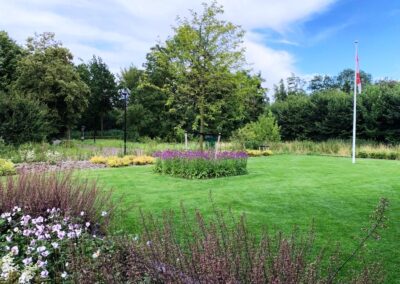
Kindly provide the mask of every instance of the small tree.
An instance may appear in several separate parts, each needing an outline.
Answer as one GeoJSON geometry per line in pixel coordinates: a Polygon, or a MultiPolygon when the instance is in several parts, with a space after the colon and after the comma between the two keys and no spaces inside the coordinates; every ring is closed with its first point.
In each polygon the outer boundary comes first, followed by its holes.
{"type": "Polygon", "coordinates": [[[234,138],[236,140],[242,145],[247,148],[256,149],[266,143],[271,142],[275,142],[280,141],[280,129],[271,111],[268,111],[268,113],[259,117],[258,121],[249,123],[242,128],[238,130],[234,138]]]}
{"type": "Polygon", "coordinates": [[[47,120],[47,114],[46,107],[42,105],[37,101],[24,97],[18,94],[6,95],[4,93],[0,93],[0,136],[7,143],[17,145],[27,142],[37,141],[38,142],[43,141],[48,135],[52,133],[52,130],[48,121],[47,120]]]}

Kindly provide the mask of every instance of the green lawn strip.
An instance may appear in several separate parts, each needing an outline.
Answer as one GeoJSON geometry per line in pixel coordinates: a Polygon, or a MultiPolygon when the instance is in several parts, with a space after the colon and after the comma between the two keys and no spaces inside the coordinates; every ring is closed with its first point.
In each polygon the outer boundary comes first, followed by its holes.
{"type": "Polygon", "coordinates": [[[246,213],[250,229],[256,233],[260,231],[261,227],[266,226],[273,231],[277,229],[289,233],[296,224],[302,232],[306,232],[314,218],[317,235],[317,246],[323,246],[340,242],[346,253],[356,246],[361,227],[368,224],[368,217],[376,205],[380,197],[386,197],[390,201],[388,229],[383,232],[382,240],[368,243],[367,251],[374,249],[374,258],[382,259],[389,276],[388,283],[394,283],[400,276],[400,242],[400,162],[379,160],[359,159],[354,166],[349,158],[340,158],[316,156],[278,155],[264,158],[250,158],[248,164],[249,175],[208,180],[188,180],[154,174],[151,166],[83,171],[82,176],[98,179],[99,183],[107,188],[113,188],[116,200],[123,196],[119,203],[120,208],[128,208],[126,216],[118,221],[121,228],[127,229],[131,232],[138,232],[138,207],[157,215],[161,215],[162,211],[171,209],[178,210],[182,201],[189,212],[199,208],[206,216],[211,216],[212,210],[209,195],[211,189],[213,199],[218,208],[228,211],[229,207],[236,214],[246,213]]]}

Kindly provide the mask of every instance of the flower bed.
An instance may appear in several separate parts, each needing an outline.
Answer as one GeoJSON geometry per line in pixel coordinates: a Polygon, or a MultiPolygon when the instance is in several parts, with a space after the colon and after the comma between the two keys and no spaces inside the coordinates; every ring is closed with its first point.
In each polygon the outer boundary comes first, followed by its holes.
{"type": "Polygon", "coordinates": [[[221,152],[217,153],[210,151],[180,151],[166,150],[168,151],[157,152],[153,155],[157,158],[155,167],[155,171],[158,173],[191,179],[201,179],[214,178],[228,176],[242,175],[247,173],[247,154],[244,152],[221,152]]]}
{"type": "Polygon", "coordinates": [[[153,164],[155,159],[153,157],[149,156],[138,156],[129,155],[122,157],[112,156],[108,157],[100,156],[95,156],[90,159],[90,162],[94,164],[103,164],[109,167],[120,167],[134,165],[144,165],[153,164]]]}
{"type": "Polygon", "coordinates": [[[47,210],[46,214],[35,216],[25,214],[21,208],[16,206],[12,211],[2,213],[0,217],[0,242],[1,246],[0,251],[0,282],[4,281],[7,283],[34,283],[45,282],[50,279],[60,282],[69,278],[68,260],[69,256],[68,252],[71,245],[81,243],[85,238],[94,239],[92,235],[98,225],[85,221],[85,211],[81,212],[79,217],[72,217],[67,215],[60,210],[55,208],[47,210]]]}

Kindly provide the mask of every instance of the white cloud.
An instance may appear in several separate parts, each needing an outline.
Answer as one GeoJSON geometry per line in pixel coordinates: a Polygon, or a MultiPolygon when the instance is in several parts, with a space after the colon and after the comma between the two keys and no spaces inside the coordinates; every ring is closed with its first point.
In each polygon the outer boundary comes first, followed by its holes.
{"type": "MultiPolygon", "coordinates": [[[[145,55],[157,40],[165,40],[172,32],[171,28],[174,24],[177,16],[187,16],[189,9],[198,10],[204,0],[153,0],[149,1],[139,0],[105,0],[101,1],[79,0],[74,1],[60,0],[0,0],[0,28],[5,30],[21,44],[35,32],[51,31],[56,33],[57,39],[61,40],[66,47],[70,48],[76,57],[87,61],[94,53],[102,58],[116,74],[122,68],[131,65],[141,66],[145,60],[145,55]]],[[[219,0],[226,12],[224,17],[236,24],[240,25],[248,31],[245,39],[246,55],[255,72],[261,71],[267,81],[265,85],[269,88],[281,78],[287,76],[292,72],[296,72],[294,56],[285,50],[276,50],[266,45],[259,30],[266,29],[272,30],[282,34],[295,28],[296,24],[307,20],[315,14],[320,13],[327,9],[334,0],[219,0]]]]}

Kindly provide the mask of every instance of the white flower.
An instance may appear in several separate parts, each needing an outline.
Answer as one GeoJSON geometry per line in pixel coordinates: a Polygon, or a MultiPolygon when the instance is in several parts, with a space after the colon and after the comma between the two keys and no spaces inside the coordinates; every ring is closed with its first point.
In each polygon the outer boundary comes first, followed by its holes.
{"type": "Polygon", "coordinates": [[[13,261],[13,258],[11,253],[9,253],[1,258],[0,261],[1,265],[0,268],[1,274],[1,278],[8,280],[10,273],[17,271],[17,269],[13,261]]]}
{"type": "Polygon", "coordinates": [[[47,278],[49,273],[48,272],[46,269],[44,270],[40,273],[41,278],[47,278]]]}
{"type": "Polygon", "coordinates": [[[46,249],[46,247],[45,246],[41,246],[37,248],[37,252],[40,253],[45,251],[46,249]]]}
{"type": "Polygon", "coordinates": [[[5,219],[11,216],[11,213],[7,212],[3,213],[0,215],[2,219],[5,219]]]}
{"type": "Polygon", "coordinates": [[[47,251],[45,251],[40,254],[44,257],[47,257],[50,253],[50,252],[46,250],[47,251]]]}
{"type": "Polygon", "coordinates": [[[11,249],[11,253],[14,255],[18,255],[19,254],[19,250],[18,246],[13,246],[11,249]]]}
{"type": "Polygon", "coordinates": [[[47,261],[43,261],[39,260],[37,261],[37,265],[40,269],[41,268],[45,266],[47,266],[47,261]]]}
{"type": "Polygon", "coordinates": [[[56,242],[52,242],[52,244],[51,244],[55,250],[56,249],[59,247],[59,244],[56,242]]]}
{"type": "Polygon", "coordinates": [[[84,210],[83,212],[82,210],[80,213],[80,216],[84,216],[85,214],[84,210]]]}
{"type": "Polygon", "coordinates": [[[90,226],[90,222],[86,222],[85,225],[87,228],[90,226]]]}
{"type": "Polygon", "coordinates": [[[23,262],[25,266],[30,265],[28,264],[32,263],[32,257],[27,258],[23,259],[23,262]]]}
{"type": "Polygon", "coordinates": [[[64,231],[60,231],[57,233],[57,237],[60,239],[63,239],[65,236],[65,232],[64,231]]]}
{"type": "Polygon", "coordinates": [[[101,216],[103,217],[107,216],[108,213],[106,211],[102,211],[101,216]]]}
{"type": "Polygon", "coordinates": [[[19,228],[17,227],[16,227],[12,230],[16,233],[20,232],[19,231],[19,228]]]}
{"type": "Polygon", "coordinates": [[[147,246],[150,246],[152,242],[150,241],[148,241],[146,242],[147,246]]]}
{"type": "Polygon", "coordinates": [[[63,271],[65,272],[61,273],[61,278],[65,279],[65,277],[66,279],[68,275],[67,272],[63,271]]]}
{"type": "Polygon", "coordinates": [[[21,208],[17,206],[14,206],[13,211],[14,212],[21,212],[21,208]]]}
{"type": "Polygon", "coordinates": [[[97,250],[94,254],[93,252],[92,258],[94,259],[98,258],[100,254],[100,250],[97,250]]]}
{"type": "Polygon", "coordinates": [[[75,232],[68,232],[67,237],[70,239],[77,237],[76,236],[75,232]]]}

